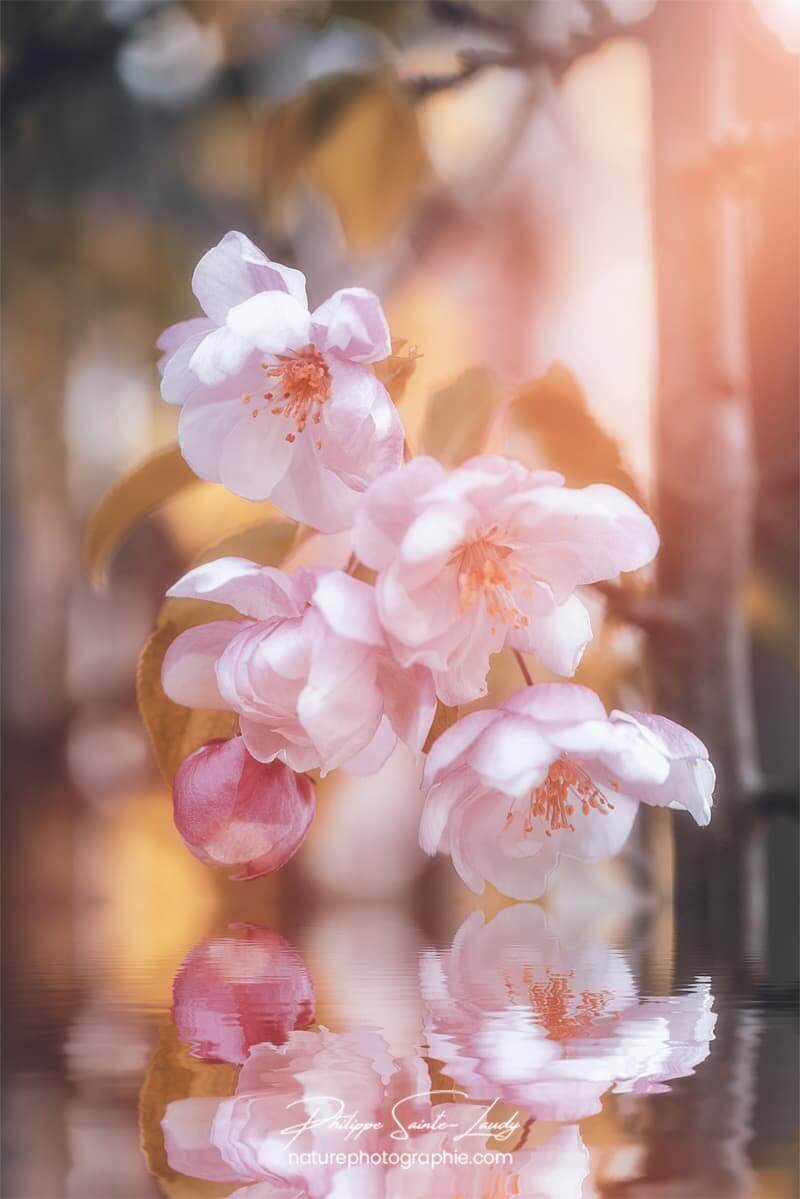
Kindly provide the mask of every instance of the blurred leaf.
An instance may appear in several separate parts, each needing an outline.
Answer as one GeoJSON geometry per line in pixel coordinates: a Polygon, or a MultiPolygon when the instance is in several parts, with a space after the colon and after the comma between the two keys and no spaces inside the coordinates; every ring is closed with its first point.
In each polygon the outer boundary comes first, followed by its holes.
{"type": "Polygon", "coordinates": [[[266,119],[264,174],[272,223],[284,223],[295,186],[305,181],[320,190],[334,205],[350,248],[362,252],[382,243],[400,224],[413,200],[427,163],[414,108],[393,73],[385,71],[370,76],[349,74],[326,78],[315,84],[308,93],[272,110],[266,119]]]}
{"type": "Polygon", "coordinates": [[[498,381],[491,371],[484,367],[473,367],[465,372],[449,386],[434,395],[429,401],[420,441],[420,452],[434,456],[447,466],[457,466],[472,456],[484,452],[500,401],[500,389],[498,381]]]}
{"type": "Polygon", "coordinates": [[[504,451],[532,466],[549,468],[563,473],[569,485],[578,487],[599,482],[611,484],[623,490],[641,506],[646,507],[640,489],[624,464],[618,443],[595,419],[588,409],[582,390],[571,372],[561,364],[554,364],[543,376],[528,383],[519,391],[505,413],[505,440],[504,451]]]}
{"type": "Polygon", "coordinates": [[[101,500],[88,522],[84,540],[84,558],[92,581],[98,586],[105,582],[108,563],[122,539],[139,521],[187,485],[198,482],[197,477],[181,456],[179,447],[175,445],[159,451],[146,459],[116,483],[101,500]]]}
{"type": "MultiPolygon", "coordinates": [[[[161,673],[164,657],[170,644],[184,630],[213,620],[238,618],[239,614],[225,605],[189,599],[168,597],[162,605],[157,618],[157,627],[146,643],[140,655],[137,672],[137,700],[158,766],[167,781],[171,782],[178,767],[185,757],[207,742],[216,739],[226,739],[234,735],[237,721],[236,713],[183,707],[167,699],[161,684],[161,673]]],[[[205,552],[193,565],[228,556],[246,557],[263,565],[277,566],[283,561],[297,534],[297,525],[289,521],[270,521],[229,537],[205,552]]]]}
{"type": "Polygon", "coordinates": [[[438,702],[432,725],[423,748],[423,753],[428,753],[436,740],[458,721],[460,713],[459,707],[450,707],[438,702]]]}
{"type": "Polygon", "coordinates": [[[168,647],[183,629],[169,620],[156,630],[145,643],[138,662],[136,682],[138,704],[158,766],[167,781],[171,783],[181,762],[203,744],[216,739],[229,739],[235,732],[238,717],[232,712],[187,708],[176,704],[167,698],[161,684],[161,670],[168,647]]]}
{"type": "Polygon", "coordinates": [[[231,1184],[210,1182],[188,1177],[173,1170],[167,1160],[161,1123],[168,1103],[187,1098],[226,1098],[234,1093],[238,1069],[226,1063],[206,1063],[193,1057],[188,1048],[179,1042],[174,1024],[170,1021],[159,1030],[159,1041],[149,1065],[140,1091],[138,1111],[140,1142],[150,1173],[157,1179],[161,1193],[173,1199],[217,1199],[230,1194],[231,1184]]]}
{"type": "Polygon", "coordinates": [[[406,387],[416,368],[416,360],[420,355],[415,345],[409,347],[405,354],[401,352],[406,346],[406,341],[402,339],[392,339],[392,354],[374,365],[374,373],[387,389],[393,401],[396,405],[400,403],[404,397],[406,387]]]}

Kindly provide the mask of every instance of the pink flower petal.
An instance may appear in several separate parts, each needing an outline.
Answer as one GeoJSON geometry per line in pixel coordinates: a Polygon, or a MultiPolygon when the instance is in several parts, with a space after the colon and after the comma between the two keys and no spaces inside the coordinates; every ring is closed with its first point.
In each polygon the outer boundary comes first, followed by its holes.
{"type": "Polygon", "coordinates": [[[222,483],[233,493],[254,501],[272,498],[278,486],[292,466],[294,447],[288,439],[286,422],[267,408],[260,408],[256,417],[251,417],[256,408],[251,408],[246,416],[241,417],[227,435],[222,445],[219,463],[219,476],[222,483]]]}
{"type": "Polygon", "coordinates": [[[445,472],[441,465],[432,458],[421,457],[413,460],[400,471],[377,479],[368,490],[356,516],[354,528],[354,544],[357,555],[368,567],[378,570],[388,567],[394,559],[407,529],[415,515],[415,501],[441,480],[445,472]]]}
{"type": "Polygon", "coordinates": [[[215,483],[220,482],[220,450],[228,435],[240,422],[244,424],[248,412],[243,410],[243,406],[227,396],[219,397],[217,392],[202,388],[186,400],[181,410],[178,422],[178,439],[183,458],[199,478],[215,483]]]}
{"type": "Polygon", "coordinates": [[[267,291],[253,296],[229,310],[227,317],[227,328],[232,334],[265,353],[277,355],[302,349],[309,344],[311,336],[311,323],[307,308],[287,293],[276,291],[267,291]]]}
{"type": "Polygon", "coordinates": [[[329,571],[320,574],[312,601],[332,630],[341,636],[370,646],[384,646],[384,637],[377,615],[373,587],[340,571],[329,571]]]}
{"type": "Polygon", "coordinates": [[[529,624],[526,628],[512,631],[507,640],[510,647],[533,653],[546,668],[561,675],[572,676],[576,671],[586,647],[592,639],[592,627],[588,611],[577,595],[570,595],[562,604],[550,603],[546,611],[529,612],[529,624]]]}
{"type": "Polygon", "coordinates": [[[423,779],[424,785],[428,787],[443,778],[450,768],[458,764],[460,758],[489,726],[501,719],[500,712],[492,709],[483,709],[469,714],[458,721],[437,738],[427,756],[423,779]]]}
{"type": "Polygon", "coordinates": [[[208,316],[219,325],[224,324],[229,309],[259,292],[275,290],[287,292],[302,305],[306,303],[305,278],[300,271],[272,262],[242,233],[233,231],[226,234],[217,245],[205,254],[196,267],[192,281],[192,289],[208,316]]]}
{"type": "Polygon", "coordinates": [[[518,691],[501,705],[503,710],[526,716],[533,720],[546,724],[572,723],[585,720],[606,720],[606,708],[595,692],[584,686],[568,683],[541,683],[518,691]]]}
{"type": "Polygon", "coordinates": [[[307,601],[305,589],[307,582],[313,582],[314,575],[302,570],[290,576],[275,568],[262,566],[247,559],[230,556],[212,560],[189,571],[166,592],[168,596],[211,601],[232,606],[244,615],[260,620],[297,617],[301,614],[307,601]]]}
{"type": "Polygon", "coordinates": [[[564,597],[577,586],[615,577],[620,572],[638,569],[650,562],[658,550],[659,538],[653,523],[634,501],[618,489],[604,484],[597,484],[580,489],[544,486],[535,488],[524,497],[527,501],[517,514],[517,527],[524,528],[531,541],[526,557],[533,574],[547,581],[564,597]]]}
{"type": "Polygon", "coordinates": [[[521,797],[544,781],[550,766],[557,756],[550,742],[538,733],[535,725],[531,721],[508,714],[504,719],[494,722],[480,735],[466,753],[466,760],[488,787],[501,791],[508,796],[521,797]]]}
{"type": "Polygon", "coordinates": [[[234,636],[242,631],[245,622],[220,620],[184,630],[169,646],[162,665],[162,685],[166,694],[173,702],[187,706],[214,710],[224,709],[229,706],[220,694],[216,676],[216,662],[234,636]]]}
{"type": "Polygon", "coordinates": [[[368,363],[380,360],[391,354],[391,336],[379,299],[374,293],[363,288],[353,287],[336,292],[313,312],[312,318],[315,329],[315,341],[322,351],[333,351],[354,362],[368,363]]]}
{"type": "Polygon", "coordinates": [[[261,764],[249,755],[240,736],[227,741],[212,743],[196,751],[182,763],[176,775],[173,788],[174,813],[176,826],[187,847],[201,860],[211,865],[233,868],[237,879],[253,878],[277,870],[291,858],[303,842],[314,816],[315,794],[310,780],[293,772],[281,763],[261,764]]]}
{"type": "Polygon", "coordinates": [[[211,321],[201,318],[182,322],[169,328],[161,336],[157,344],[165,351],[158,364],[161,375],[161,396],[168,404],[183,404],[200,389],[201,385],[197,376],[190,368],[190,363],[195,352],[207,335],[215,329],[211,321]]]}
{"type": "Polygon", "coordinates": [[[236,377],[244,368],[254,349],[253,343],[225,325],[212,331],[199,341],[188,362],[189,372],[201,383],[208,386],[214,386],[236,377]]]}
{"type": "Polygon", "coordinates": [[[201,337],[214,328],[214,323],[203,316],[178,322],[162,332],[156,342],[157,347],[163,351],[162,357],[157,364],[159,370],[162,374],[171,357],[185,344],[187,340],[198,335],[201,337]]]}
{"type": "Polygon", "coordinates": [[[351,775],[366,776],[376,773],[386,762],[397,744],[397,736],[389,719],[384,716],[370,742],[361,750],[342,764],[342,769],[351,775]]]}
{"type": "Polygon", "coordinates": [[[377,667],[374,656],[367,647],[329,635],[323,635],[315,648],[307,682],[297,701],[297,711],[300,721],[320,756],[322,774],[328,773],[364,749],[378,730],[383,714],[383,696],[377,684],[377,667]]]}
{"type": "Polygon", "coordinates": [[[437,703],[432,675],[423,667],[401,669],[394,660],[387,655],[378,661],[378,679],[384,698],[384,710],[396,734],[413,751],[419,752],[424,744],[433,721],[437,703]]]}
{"type": "Polygon", "coordinates": [[[229,1167],[211,1140],[211,1129],[220,1099],[195,1097],[169,1102],[162,1123],[167,1160],[171,1168],[181,1174],[221,1182],[239,1182],[242,1176],[229,1167]]]}
{"type": "Polygon", "coordinates": [[[324,466],[321,455],[316,451],[311,440],[303,433],[292,447],[292,455],[284,475],[272,489],[271,500],[292,518],[324,533],[336,533],[351,527],[361,494],[354,490],[346,480],[324,466]]]}

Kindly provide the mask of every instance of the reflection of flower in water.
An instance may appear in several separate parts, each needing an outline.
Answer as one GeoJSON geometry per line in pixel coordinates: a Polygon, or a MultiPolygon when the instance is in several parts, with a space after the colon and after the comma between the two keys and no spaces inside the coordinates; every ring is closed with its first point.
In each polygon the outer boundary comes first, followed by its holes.
{"type": "Polygon", "coordinates": [[[260,1042],[283,1043],[291,1031],[307,1026],[314,1019],[315,1001],[313,985],[303,958],[293,946],[277,933],[251,924],[230,925],[226,936],[202,941],[187,955],[175,978],[173,993],[173,1018],[180,1039],[191,1045],[193,1055],[207,1061],[244,1062],[250,1047],[260,1042]]]}
{"type": "Polygon", "coordinates": [[[485,924],[481,913],[473,913],[460,928],[448,954],[424,954],[421,965],[427,1036],[432,1055],[443,1062],[446,1072],[475,1098],[499,1096],[539,1119],[574,1121],[599,1112],[601,1098],[606,1092],[644,1094],[663,1090],[667,1081],[690,1074],[708,1054],[715,1021],[709,985],[700,979],[684,996],[640,1000],[628,966],[620,953],[594,943],[562,944],[550,932],[541,908],[516,904],[485,924]]]}
{"type": "Polygon", "coordinates": [[[531,969],[527,968],[522,974],[531,1004],[538,1021],[546,1030],[549,1038],[556,1041],[568,1039],[587,1032],[603,1013],[605,1003],[611,993],[607,991],[598,992],[582,991],[577,997],[570,987],[573,972],[555,973],[549,969],[545,970],[546,982],[535,982],[531,969]]]}
{"type": "Polygon", "coordinates": [[[234,1095],[227,1099],[189,1098],[169,1103],[163,1122],[166,1149],[171,1169],[205,1180],[246,1184],[233,1194],[240,1199],[407,1199],[504,1199],[513,1195],[534,1199],[579,1199],[589,1160],[576,1127],[563,1128],[543,1144],[513,1152],[511,1162],[483,1157],[520,1141],[519,1131],[510,1145],[490,1143],[486,1131],[458,1143],[456,1136],[472,1129],[485,1109],[467,1103],[432,1104],[427,1066],[420,1057],[393,1058],[381,1037],[373,1032],[333,1033],[323,1029],[292,1033],[283,1046],[255,1045],[243,1066],[234,1095]],[[364,1157],[348,1163],[325,1156],[364,1153],[364,1157]],[[352,1119],[365,1127],[355,1136],[352,1119]]]}

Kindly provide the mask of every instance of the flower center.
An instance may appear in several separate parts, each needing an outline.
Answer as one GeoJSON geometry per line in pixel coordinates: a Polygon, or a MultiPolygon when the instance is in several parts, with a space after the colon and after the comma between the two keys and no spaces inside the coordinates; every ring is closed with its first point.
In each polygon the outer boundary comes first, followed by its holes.
{"type": "MultiPolygon", "coordinates": [[[[546,968],[544,981],[535,981],[531,967],[525,967],[522,978],[523,986],[538,1023],[545,1029],[549,1038],[557,1041],[569,1039],[585,1034],[603,1014],[612,992],[585,990],[576,995],[571,986],[572,972],[556,972],[546,968]]],[[[512,1000],[515,998],[513,985],[507,976],[506,987],[512,1000]]]]}
{"type": "Polygon", "coordinates": [[[484,601],[487,613],[491,620],[518,629],[528,625],[530,619],[520,612],[512,592],[512,581],[518,573],[513,561],[512,550],[499,540],[497,526],[492,526],[485,530],[477,532],[457,549],[449,561],[456,566],[459,595],[459,606],[462,613],[469,611],[481,597],[484,601]]]}
{"type": "Polygon", "coordinates": [[[274,380],[275,393],[270,389],[264,393],[265,400],[272,401],[278,391],[278,402],[271,410],[272,414],[286,417],[294,422],[296,433],[288,433],[285,440],[292,442],[304,431],[309,420],[317,424],[321,421],[321,406],[329,399],[331,386],[330,374],[323,355],[316,347],[309,345],[302,350],[277,356],[277,362],[262,364],[268,378],[274,380]]]}
{"type": "MultiPolygon", "coordinates": [[[[522,833],[527,834],[533,830],[535,819],[543,820],[545,827],[545,835],[549,837],[555,832],[563,830],[576,831],[571,819],[575,811],[575,805],[579,804],[585,817],[594,812],[604,816],[614,809],[614,805],[595,785],[586,771],[573,761],[562,756],[552,764],[543,783],[531,792],[528,798],[522,833]]],[[[514,803],[506,815],[506,824],[513,819],[514,803]]],[[[618,783],[610,782],[611,789],[618,790],[618,783]]]]}

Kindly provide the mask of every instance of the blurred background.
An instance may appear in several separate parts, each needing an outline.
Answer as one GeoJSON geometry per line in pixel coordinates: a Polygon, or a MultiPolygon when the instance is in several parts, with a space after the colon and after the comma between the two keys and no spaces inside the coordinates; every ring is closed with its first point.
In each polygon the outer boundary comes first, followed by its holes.
{"type": "MultiPolygon", "coordinates": [[[[732,1000],[717,1029],[724,1048],[697,1103],[672,1114],[698,1177],[677,1183],[666,1175],[656,1132],[636,1129],[648,1165],[595,1179],[601,1195],[786,1195],[795,1130],[798,699],[798,66],[800,7],[795,0],[160,0],[7,0],[2,9],[3,249],[3,675],[6,1171],[10,1199],[156,1195],[137,1141],[136,1098],[178,965],[193,943],[233,919],[303,929],[297,938],[341,984],[340,1009],[364,1000],[345,980],[362,977],[353,946],[396,964],[452,930],[472,902],[446,861],[427,862],[417,848],[414,764],[398,750],[378,780],[326,782],[310,841],[280,877],[240,886],[215,877],[184,850],[135,705],[135,662],[167,588],[200,551],[272,513],[202,482],[184,486],[125,533],[100,591],[90,583],[83,548],[87,519],[112,484],[175,437],[175,411],[160,402],[154,340],[167,324],[196,314],[189,283],[195,261],[229,229],[242,229],[273,258],[306,272],[312,304],[354,282],[379,292],[395,335],[418,353],[401,404],[410,442],[455,463],[483,445],[563,472],[572,485],[604,480],[625,488],[653,512],[664,543],[657,569],[629,586],[588,594],[597,634],[578,675],[613,705],[653,708],[693,728],[708,744],[720,778],[713,824],[704,831],[656,811],[642,814],[624,856],[602,869],[562,865],[546,903],[577,924],[600,906],[615,927],[646,920],[655,961],[719,972],[732,1000]],[[717,1137],[734,1165],[712,1191],[702,1163],[705,1138],[717,1137]]],[[[513,666],[500,659],[492,676],[492,699],[519,686],[513,666]]],[[[601,1135],[620,1137],[622,1117],[601,1135]]]]}

